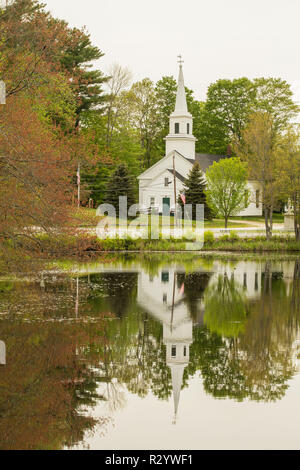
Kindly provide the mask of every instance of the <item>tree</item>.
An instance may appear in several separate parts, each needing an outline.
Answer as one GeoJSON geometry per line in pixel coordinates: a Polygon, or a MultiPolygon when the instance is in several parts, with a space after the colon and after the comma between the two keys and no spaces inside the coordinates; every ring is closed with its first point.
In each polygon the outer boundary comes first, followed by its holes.
{"type": "Polygon", "coordinates": [[[1,74],[7,85],[7,97],[31,90],[36,90],[42,85],[48,84],[49,77],[61,72],[67,80],[76,102],[76,115],[74,122],[76,128],[79,124],[82,112],[103,104],[106,98],[102,90],[102,86],[107,79],[100,70],[90,70],[92,61],[97,60],[104,55],[97,47],[92,45],[89,34],[83,29],[70,28],[66,22],[52,17],[50,13],[46,12],[43,4],[36,0],[16,0],[3,8],[0,29],[0,38],[3,37],[3,51],[4,59],[1,63],[1,74]]]}
{"type": "MultiPolygon", "coordinates": [[[[185,204],[192,204],[192,217],[194,221],[196,218],[196,205],[203,204],[204,206],[204,215],[205,219],[212,220],[212,212],[210,208],[207,203],[205,191],[206,185],[203,173],[200,166],[198,162],[196,162],[185,180],[184,185],[183,193],[185,194],[185,204]]],[[[180,195],[179,194],[178,202],[183,209],[184,205],[180,195]]]]}
{"type": "Polygon", "coordinates": [[[113,127],[109,143],[107,146],[107,116],[100,113],[96,110],[90,111],[83,117],[81,132],[91,134],[93,137],[92,145],[97,145],[100,157],[95,165],[85,166],[82,173],[82,180],[87,186],[90,191],[90,196],[96,204],[100,204],[104,201],[107,182],[117,165],[123,162],[127,165],[129,171],[132,176],[136,176],[140,173],[141,169],[139,165],[142,152],[138,131],[131,126],[121,104],[118,110],[118,116],[113,113],[111,124],[113,127]]]}
{"type": "Polygon", "coordinates": [[[80,31],[75,28],[71,29],[69,28],[67,32],[69,37],[69,45],[63,53],[61,59],[61,64],[65,70],[69,73],[72,80],[75,86],[74,89],[77,100],[76,117],[75,127],[79,125],[82,113],[94,108],[104,106],[107,97],[103,94],[102,85],[109,79],[99,70],[89,70],[92,66],[91,62],[100,59],[104,55],[97,46],[91,45],[90,35],[84,30],[80,31]]]}
{"type": "Polygon", "coordinates": [[[124,101],[123,113],[126,113],[130,125],[138,131],[140,143],[142,150],[142,157],[141,168],[149,168],[160,156],[157,146],[157,137],[160,130],[158,124],[158,111],[153,82],[148,78],[146,78],[141,81],[134,83],[129,91],[123,94],[122,98],[124,101]]]}
{"type": "Polygon", "coordinates": [[[1,106],[0,115],[0,247],[3,254],[8,252],[8,239],[10,247],[17,247],[21,244],[26,245],[26,240],[39,245],[41,244],[40,240],[33,236],[36,232],[36,226],[49,233],[58,228],[63,229],[68,220],[68,204],[71,198],[71,161],[70,148],[66,139],[62,136],[58,139],[57,134],[39,119],[37,112],[32,109],[29,100],[17,95],[9,100],[9,105],[1,106]]]}
{"type": "Polygon", "coordinates": [[[272,118],[274,128],[277,132],[282,131],[286,128],[286,126],[296,115],[299,111],[299,107],[293,100],[293,93],[288,83],[280,78],[258,78],[253,80],[256,94],[255,107],[256,112],[268,113],[272,118]]]}
{"type": "Polygon", "coordinates": [[[281,195],[287,202],[289,199],[292,204],[294,217],[294,223],[295,237],[297,241],[300,241],[300,139],[299,141],[300,136],[299,131],[290,127],[286,133],[282,137],[279,144],[278,173],[279,185],[281,195]]]}
{"type": "Polygon", "coordinates": [[[253,107],[255,98],[255,90],[252,82],[246,78],[240,78],[232,80],[221,79],[209,86],[207,93],[207,98],[204,109],[204,115],[202,132],[206,148],[202,149],[208,152],[226,155],[227,149],[233,135],[240,136],[243,128],[253,107]]]}
{"type": "Polygon", "coordinates": [[[287,82],[279,78],[258,78],[251,81],[246,77],[232,80],[221,79],[210,85],[208,89],[206,102],[202,107],[202,112],[199,116],[199,128],[195,134],[198,139],[197,150],[203,152],[214,153],[226,155],[228,146],[232,143],[232,139],[240,141],[243,130],[249,121],[252,114],[256,112],[266,112],[272,116],[275,128],[279,131],[294,117],[299,108],[293,101],[290,86],[287,82]]]}
{"type": "Polygon", "coordinates": [[[211,208],[225,219],[225,229],[227,226],[229,217],[237,214],[249,205],[249,191],[247,188],[247,165],[238,158],[227,158],[213,163],[206,173],[207,185],[206,194],[208,203],[211,208]]]}
{"type": "Polygon", "coordinates": [[[114,129],[118,120],[119,111],[122,104],[122,100],[120,98],[121,93],[128,87],[130,83],[132,78],[132,74],[128,68],[125,68],[116,63],[111,65],[108,72],[109,74],[109,78],[107,83],[108,87],[109,93],[107,100],[107,132],[106,141],[108,145],[111,140],[114,129]]]}
{"type": "Polygon", "coordinates": [[[131,175],[129,173],[126,164],[121,163],[116,169],[111,176],[109,180],[106,188],[105,199],[105,203],[113,205],[116,210],[116,214],[119,215],[119,196],[127,196],[127,206],[128,208],[135,203],[136,198],[135,195],[135,190],[131,175]]]}
{"type": "Polygon", "coordinates": [[[273,209],[275,204],[278,199],[278,174],[277,170],[278,150],[278,134],[271,115],[265,112],[253,113],[248,124],[242,133],[242,137],[240,141],[237,139],[235,146],[236,151],[241,158],[247,163],[250,178],[259,182],[262,188],[261,195],[261,200],[263,204],[267,240],[272,237],[273,221],[273,209]]]}

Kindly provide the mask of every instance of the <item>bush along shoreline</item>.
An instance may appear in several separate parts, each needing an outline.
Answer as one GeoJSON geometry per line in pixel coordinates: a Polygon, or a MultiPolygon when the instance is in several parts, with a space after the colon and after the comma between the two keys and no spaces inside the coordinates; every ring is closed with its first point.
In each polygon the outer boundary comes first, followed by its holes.
{"type": "Polygon", "coordinates": [[[168,252],[195,251],[204,252],[208,251],[239,252],[252,252],[256,253],[273,252],[300,252],[300,242],[295,241],[295,239],[288,235],[282,236],[274,235],[271,240],[266,240],[266,237],[262,236],[250,238],[240,238],[234,231],[215,239],[213,233],[208,231],[204,235],[204,246],[200,249],[188,239],[174,239],[176,238],[164,239],[160,238],[156,240],[127,238],[125,239],[114,238],[100,239],[95,236],[87,235],[60,235],[56,236],[44,234],[38,236],[40,244],[34,254],[46,258],[64,255],[79,256],[92,256],[96,254],[108,252],[148,252],[155,251],[168,252]]]}

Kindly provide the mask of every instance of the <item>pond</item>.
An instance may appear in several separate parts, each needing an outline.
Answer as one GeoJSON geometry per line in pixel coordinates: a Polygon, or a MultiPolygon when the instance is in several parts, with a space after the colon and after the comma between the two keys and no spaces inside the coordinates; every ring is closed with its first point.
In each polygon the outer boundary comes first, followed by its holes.
{"type": "Polygon", "coordinates": [[[54,267],[0,280],[0,449],[300,449],[300,259],[253,258],[246,260],[241,257],[223,259],[193,254],[169,255],[153,254],[149,255],[124,255],[85,263],[57,262],[54,267]]]}

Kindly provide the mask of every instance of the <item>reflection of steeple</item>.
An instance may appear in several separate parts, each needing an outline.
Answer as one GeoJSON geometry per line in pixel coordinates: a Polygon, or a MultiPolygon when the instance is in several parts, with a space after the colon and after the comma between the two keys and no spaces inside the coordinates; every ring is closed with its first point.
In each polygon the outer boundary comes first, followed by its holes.
{"type": "Polygon", "coordinates": [[[0,365],[6,365],[6,347],[4,342],[2,341],[0,341],[0,365]]]}
{"type": "Polygon", "coordinates": [[[138,297],[140,305],[163,324],[163,341],[166,347],[166,364],[171,370],[175,417],[173,423],[177,423],[176,422],[183,379],[184,368],[189,364],[189,347],[193,340],[193,323],[185,299],[184,279],[178,283],[178,279],[179,273],[172,269],[167,270],[163,269],[150,281],[149,275],[142,273],[139,277],[138,297]]]}
{"type": "Polygon", "coordinates": [[[171,326],[164,325],[163,332],[163,339],[166,346],[166,363],[171,369],[172,382],[174,405],[174,419],[173,423],[176,424],[181,390],[182,386],[184,369],[189,364],[189,347],[192,342],[192,319],[186,322],[181,324],[176,329],[171,329],[171,326]]]}
{"type": "Polygon", "coordinates": [[[174,417],[173,424],[176,424],[178,409],[180,397],[181,387],[182,389],[183,374],[185,366],[183,365],[175,365],[177,366],[171,365],[173,366],[170,366],[171,370],[172,380],[173,395],[174,403],[174,417]]]}
{"type": "MultiPolygon", "coordinates": [[[[175,297],[176,275],[174,272],[173,291],[170,322],[164,323],[163,330],[163,339],[166,346],[166,362],[171,370],[174,405],[174,417],[173,424],[176,424],[178,410],[181,390],[182,386],[184,369],[189,364],[189,347],[192,342],[192,319],[186,316],[180,317],[180,311],[174,310],[175,304],[175,297]],[[176,326],[174,327],[174,322],[176,326]]],[[[184,293],[184,289],[180,289],[180,294],[184,293]]]]}

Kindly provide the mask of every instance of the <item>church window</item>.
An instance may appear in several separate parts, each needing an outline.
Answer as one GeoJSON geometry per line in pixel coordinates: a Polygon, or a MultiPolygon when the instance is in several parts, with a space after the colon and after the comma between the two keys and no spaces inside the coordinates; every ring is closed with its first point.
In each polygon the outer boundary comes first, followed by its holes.
{"type": "Polygon", "coordinates": [[[184,349],[183,354],[185,358],[186,356],[186,351],[187,353],[186,346],[184,346],[184,349]]]}
{"type": "Polygon", "coordinates": [[[171,349],[171,355],[173,358],[176,357],[176,346],[173,345],[171,349]]]}
{"type": "Polygon", "coordinates": [[[256,208],[259,208],[259,204],[260,192],[259,190],[256,190],[256,208]]]}
{"type": "Polygon", "coordinates": [[[155,197],[151,197],[150,200],[150,204],[152,207],[155,203],[155,197]]]}
{"type": "Polygon", "coordinates": [[[169,186],[169,179],[167,176],[164,180],[164,186],[167,187],[169,186]]]}
{"type": "Polygon", "coordinates": [[[175,134],[179,134],[179,123],[175,123],[175,134]]]}
{"type": "Polygon", "coordinates": [[[168,283],[169,281],[169,272],[163,271],[161,274],[161,281],[164,283],[168,283]]]}
{"type": "Polygon", "coordinates": [[[191,124],[187,123],[187,134],[191,133],[190,132],[190,125],[191,124]]]}

